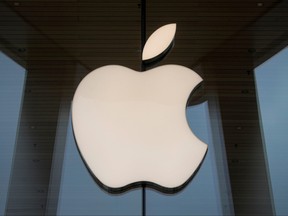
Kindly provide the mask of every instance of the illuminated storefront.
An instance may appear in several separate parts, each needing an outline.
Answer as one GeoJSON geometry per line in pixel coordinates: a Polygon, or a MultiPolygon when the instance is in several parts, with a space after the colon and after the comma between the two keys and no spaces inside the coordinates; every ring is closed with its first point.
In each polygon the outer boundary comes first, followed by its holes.
{"type": "Polygon", "coordinates": [[[149,36],[155,29],[168,23],[177,23],[177,32],[173,49],[157,66],[172,64],[182,65],[193,70],[205,80],[188,100],[186,112],[187,121],[195,135],[208,145],[208,153],[196,176],[181,192],[169,196],[146,187],[145,194],[145,215],[287,215],[288,187],[288,176],[285,168],[288,162],[285,156],[288,151],[286,143],[288,126],[287,121],[287,53],[288,1],[282,1],[224,1],[220,2],[202,1],[114,1],[62,1],[1,1],[0,6],[0,190],[0,215],[141,215],[143,211],[143,192],[140,188],[116,195],[105,192],[96,183],[81,159],[73,135],[71,120],[71,105],[74,93],[80,81],[91,71],[105,65],[118,64],[140,72],[142,67],[141,56],[143,37],[149,36]],[[145,18],[143,14],[143,4],[146,10],[145,18]]]}

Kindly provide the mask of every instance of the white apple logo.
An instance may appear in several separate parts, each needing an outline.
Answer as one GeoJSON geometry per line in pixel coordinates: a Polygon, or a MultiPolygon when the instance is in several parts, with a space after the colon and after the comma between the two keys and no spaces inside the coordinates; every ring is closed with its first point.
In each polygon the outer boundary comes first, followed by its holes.
{"type": "MultiPolygon", "coordinates": [[[[207,145],[198,139],[191,131],[187,123],[185,111],[187,100],[191,92],[202,80],[200,76],[193,71],[185,67],[177,65],[165,65],[141,73],[119,65],[109,65],[97,69],[88,74],[80,83],[75,93],[72,106],[72,117],[74,134],[80,153],[88,168],[103,188],[110,192],[120,192],[134,186],[145,184],[161,191],[170,193],[178,191],[184,187],[197,170],[204,158],[207,150],[207,145]]],[[[164,45],[161,49],[150,56],[154,57],[166,49],[168,45],[164,45]]],[[[170,24],[176,30],[176,24],[170,24]]],[[[174,33],[168,41],[174,38],[174,33]]],[[[155,36],[162,34],[155,32],[155,36]]]]}

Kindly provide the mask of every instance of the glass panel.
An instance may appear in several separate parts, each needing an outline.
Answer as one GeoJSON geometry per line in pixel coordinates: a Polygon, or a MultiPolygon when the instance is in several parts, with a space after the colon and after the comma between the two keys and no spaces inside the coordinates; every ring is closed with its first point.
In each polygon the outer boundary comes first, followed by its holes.
{"type": "Polygon", "coordinates": [[[208,144],[208,152],[204,161],[200,169],[197,174],[183,191],[174,195],[166,195],[150,190],[147,191],[147,214],[150,215],[223,215],[220,193],[218,186],[219,185],[216,168],[216,164],[213,146],[209,113],[208,112],[208,104],[206,101],[205,103],[187,108],[186,115],[190,126],[195,135],[203,141],[208,144]]]}
{"type": "Polygon", "coordinates": [[[255,74],[258,98],[258,102],[262,123],[262,134],[266,149],[266,154],[270,175],[271,186],[274,198],[274,202],[276,215],[288,215],[288,207],[287,203],[288,197],[288,173],[285,165],[288,164],[288,159],[287,155],[288,151],[288,144],[287,146],[288,135],[287,131],[288,125],[288,99],[287,95],[288,89],[288,65],[287,61],[288,57],[288,48],[286,48],[255,69],[255,74]]]}
{"type": "Polygon", "coordinates": [[[15,144],[17,136],[18,123],[19,119],[19,115],[21,111],[22,98],[25,79],[26,74],[25,69],[12,60],[0,51],[0,118],[0,215],[4,215],[7,196],[12,163],[15,144]]]}
{"type": "Polygon", "coordinates": [[[130,215],[140,215],[141,211],[141,190],[135,190],[119,195],[112,195],[105,192],[98,186],[87,170],[83,162],[77,149],[72,130],[71,119],[70,119],[67,133],[66,146],[65,150],[62,175],[58,206],[57,215],[130,215]]]}

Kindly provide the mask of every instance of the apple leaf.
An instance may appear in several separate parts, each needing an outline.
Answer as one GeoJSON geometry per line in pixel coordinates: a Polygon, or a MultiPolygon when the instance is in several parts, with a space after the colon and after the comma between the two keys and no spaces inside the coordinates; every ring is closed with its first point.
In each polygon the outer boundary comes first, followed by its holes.
{"type": "Polygon", "coordinates": [[[176,23],[171,23],[173,24],[168,24],[163,26],[159,28],[155,31],[153,33],[148,39],[143,49],[142,58],[143,61],[146,61],[150,59],[158,57],[168,49],[172,43],[174,39],[176,31],[176,23]]]}

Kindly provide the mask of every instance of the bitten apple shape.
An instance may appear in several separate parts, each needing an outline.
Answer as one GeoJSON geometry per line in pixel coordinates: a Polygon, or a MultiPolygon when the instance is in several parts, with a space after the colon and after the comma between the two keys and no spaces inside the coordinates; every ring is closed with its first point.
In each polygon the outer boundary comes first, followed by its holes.
{"type": "MultiPolygon", "coordinates": [[[[73,99],[72,108],[72,118],[74,134],[78,148],[86,165],[101,187],[112,193],[122,192],[134,186],[146,185],[163,192],[172,193],[176,192],[183,188],[194,175],[200,166],[207,151],[207,145],[197,138],[189,128],[186,117],[186,103],[191,92],[203,79],[191,69],[178,65],[165,65],[143,72],[138,72],[119,65],[109,65],[94,70],[85,77],[78,86],[73,99]]],[[[176,31],[176,24],[168,24],[156,30],[148,40],[144,48],[142,60],[161,58],[171,45],[176,31]],[[159,41],[164,36],[165,40],[159,41]]]]}
{"type": "Polygon", "coordinates": [[[82,156],[90,170],[103,185],[111,189],[121,188],[137,182],[151,182],[169,190],[183,185],[194,173],[202,161],[208,147],[192,133],[187,123],[185,111],[187,100],[192,90],[202,81],[201,77],[191,70],[180,65],[166,65],[141,73],[122,66],[112,65],[102,67],[93,71],[84,78],[78,87],[73,100],[72,115],[74,132],[77,143],[82,156]]]}

